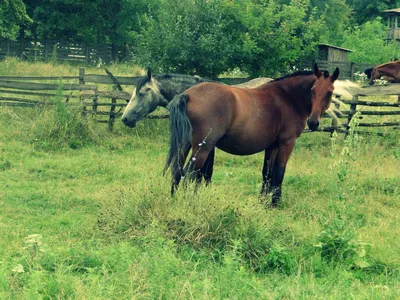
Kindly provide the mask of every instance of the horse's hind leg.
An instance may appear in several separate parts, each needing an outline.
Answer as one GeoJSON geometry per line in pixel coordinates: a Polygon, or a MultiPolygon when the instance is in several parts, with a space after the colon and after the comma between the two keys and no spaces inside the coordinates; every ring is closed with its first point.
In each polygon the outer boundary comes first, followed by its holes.
{"type": "Polygon", "coordinates": [[[191,148],[191,144],[188,144],[183,150],[182,148],[182,153],[180,153],[178,160],[178,165],[174,166],[172,172],[173,175],[172,178],[171,195],[173,195],[178,186],[181,179],[185,177],[185,173],[184,166],[186,159],[191,148]]]}
{"type": "Polygon", "coordinates": [[[185,168],[187,176],[192,180],[194,180],[198,183],[200,183],[203,177],[208,184],[211,180],[213,168],[214,158],[215,149],[214,151],[214,145],[210,143],[206,145],[197,146],[192,148],[192,155],[185,168]]]}

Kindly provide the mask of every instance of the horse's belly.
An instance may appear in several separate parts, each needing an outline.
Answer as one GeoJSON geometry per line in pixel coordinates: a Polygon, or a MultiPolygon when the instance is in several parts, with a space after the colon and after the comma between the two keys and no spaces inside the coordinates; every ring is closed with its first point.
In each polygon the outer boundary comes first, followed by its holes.
{"type": "Polygon", "coordinates": [[[246,136],[233,137],[229,135],[225,135],[217,142],[216,146],[220,149],[228,153],[238,155],[249,155],[257,153],[262,151],[269,147],[275,140],[269,140],[265,138],[261,139],[260,136],[256,137],[246,136]]]}

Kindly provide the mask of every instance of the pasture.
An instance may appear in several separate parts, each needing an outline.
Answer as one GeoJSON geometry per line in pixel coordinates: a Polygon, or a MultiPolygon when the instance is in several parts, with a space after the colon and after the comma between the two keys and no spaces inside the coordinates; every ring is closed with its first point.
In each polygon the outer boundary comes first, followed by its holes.
{"type": "MultiPolygon", "coordinates": [[[[0,107],[0,299],[150,299],[222,299],[397,299],[400,291],[400,131],[393,131],[387,137],[349,135],[346,141],[342,135],[330,137],[328,133],[306,133],[299,138],[287,166],[282,192],[282,206],[274,209],[267,206],[272,200],[259,201],[263,153],[239,158],[216,150],[213,184],[209,187],[179,189],[174,197],[170,198],[170,176],[162,176],[169,138],[168,120],[143,120],[132,130],[117,120],[112,132],[90,119],[82,119],[79,112],[58,102],[56,106],[45,109],[0,107]]],[[[0,75],[40,75],[50,73],[69,75],[76,67],[29,64],[10,60],[0,63],[0,75]]],[[[135,75],[129,66],[114,66],[111,71],[118,74],[135,75]]],[[[386,100],[378,96],[374,101],[386,100]]]]}

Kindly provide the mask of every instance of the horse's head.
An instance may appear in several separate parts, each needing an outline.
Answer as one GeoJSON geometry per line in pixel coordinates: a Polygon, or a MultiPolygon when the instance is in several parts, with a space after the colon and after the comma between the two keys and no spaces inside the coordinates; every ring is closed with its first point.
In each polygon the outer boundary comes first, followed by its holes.
{"type": "Polygon", "coordinates": [[[369,74],[366,73],[369,80],[369,85],[373,85],[375,79],[379,79],[382,75],[377,67],[374,67],[370,69],[365,70],[370,72],[369,73],[369,74]]]}
{"type": "Polygon", "coordinates": [[[160,105],[165,106],[168,102],[160,92],[159,86],[156,79],[152,76],[150,68],[149,68],[146,76],[140,78],[129,102],[125,109],[121,119],[124,124],[132,128],[136,126],[136,122],[140,120],[153,111],[160,105]]]}
{"type": "Polygon", "coordinates": [[[328,71],[321,72],[318,68],[317,63],[314,66],[314,74],[317,78],[311,89],[311,111],[310,116],[307,122],[309,129],[313,131],[317,130],[318,128],[321,116],[329,107],[331,103],[334,89],[334,81],[338,78],[339,74],[339,70],[337,67],[334,72],[331,76],[328,71]]]}

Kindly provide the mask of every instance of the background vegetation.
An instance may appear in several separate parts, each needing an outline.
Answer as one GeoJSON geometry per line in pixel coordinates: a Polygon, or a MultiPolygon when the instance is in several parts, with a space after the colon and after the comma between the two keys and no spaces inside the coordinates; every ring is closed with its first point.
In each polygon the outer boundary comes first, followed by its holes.
{"type": "Polygon", "coordinates": [[[399,0],[238,0],[216,0],[212,1],[196,0],[162,0],[158,1],[140,0],[96,0],[92,1],[76,0],[19,0],[15,1],[5,0],[0,5],[0,37],[15,37],[19,34],[45,39],[69,39],[88,42],[108,43],[112,45],[114,58],[127,58],[142,66],[152,66],[155,72],[173,72],[213,77],[226,71],[238,68],[252,76],[267,76],[272,77],[288,72],[289,68],[312,56],[319,42],[327,43],[350,48],[355,51],[350,58],[356,62],[383,63],[397,56],[400,51],[398,43],[386,43],[386,20],[382,11],[386,9],[400,7],[399,0]]]}
{"type": "MultiPolygon", "coordinates": [[[[169,177],[161,176],[168,143],[168,120],[142,120],[134,130],[117,123],[113,132],[108,132],[105,125],[81,118],[74,108],[63,104],[59,93],[51,102],[58,105],[41,109],[0,107],[0,299],[123,299],[176,298],[213,299],[397,299],[400,292],[400,202],[400,135],[395,130],[387,137],[363,137],[351,134],[348,139],[323,133],[304,134],[298,141],[289,162],[283,188],[283,206],[272,210],[258,197],[261,181],[262,153],[246,157],[237,157],[217,151],[213,185],[194,193],[193,188],[179,189],[174,199],[169,196],[169,177]]],[[[8,59],[0,63],[0,75],[36,75],[45,74],[76,75],[76,69],[66,65],[34,64],[8,59]]],[[[132,66],[114,65],[112,71],[117,75],[132,75],[132,66]]],[[[90,69],[91,74],[103,70],[90,69]]]]}

